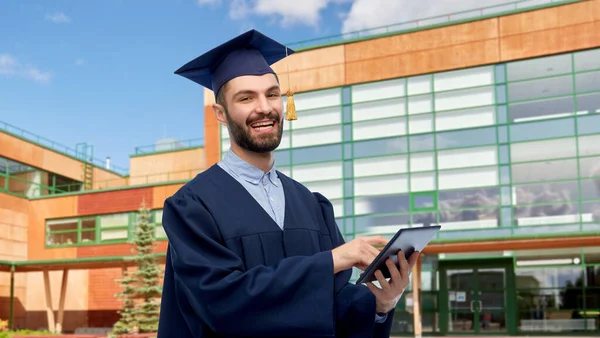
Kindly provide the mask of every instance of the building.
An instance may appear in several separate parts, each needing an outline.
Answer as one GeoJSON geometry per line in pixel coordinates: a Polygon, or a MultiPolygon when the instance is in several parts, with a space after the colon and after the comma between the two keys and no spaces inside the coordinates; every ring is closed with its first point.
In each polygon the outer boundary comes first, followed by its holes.
{"type": "MultiPolygon", "coordinates": [[[[428,248],[414,272],[413,284],[398,306],[393,332],[403,335],[437,335],[470,334],[519,335],[547,333],[598,335],[600,326],[600,0],[583,1],[556,1],[534,7],[523,1],[459,15],[421,27],[360,38],[316,41],[275,66],[285,89],[290,82],[294,91],[299,120],[286,124],[285,138],[276,153],[279,169],[332,199],[340,228],[348,240],[364,234],[390,234],[403,227],[441,223],[444,229],[428,248]]],[[[0,319],[9,317],[10,293],[14,292],[12,315],[15,326],[46,327],[59,322],[66,331],[81,327],[110,326],[116,319],[118,285],[113,282],[127,266],[121,257],[129,254],[133,214],[144,199],[154,211],[158,239],[165,239],[160,227],[162,201],[198,172],[217,162],[228,147],[227,132],[217,124],[209,104],[215,99],[210,91],[205,92],[205,146],[167,147],[165,152],[139,151],[131,159],[129,176],[107,169],[104,162],[88,163],[90,148],[80,144],[73,153],[45,146],[7,131],[0,132],[0,154],[4,159],[0,183],[0,254],[5,260],[0,278],[0,319]]]]}

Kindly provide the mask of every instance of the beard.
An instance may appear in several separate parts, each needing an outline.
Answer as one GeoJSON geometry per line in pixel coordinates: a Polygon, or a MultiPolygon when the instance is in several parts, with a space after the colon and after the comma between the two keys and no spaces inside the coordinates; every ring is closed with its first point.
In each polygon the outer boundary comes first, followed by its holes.
{"type": "Polygon", "coordinates": [[[239,124],[231,119],[229,113],[225,110],[225,115],[227,119],[231,136],[237,145],[246,150],[257,153],[266,153],[274,151],[280,144],[283,132],[283,119],[278,118],[277,114],[271,113],[265,116],[247,121],[245,125],[239,124]],[[261,135],[253,136],[250,124],[260,119],[264,119],[264,118],[276,121],[275,125],[276,129],[275,134],[261,135]]]}

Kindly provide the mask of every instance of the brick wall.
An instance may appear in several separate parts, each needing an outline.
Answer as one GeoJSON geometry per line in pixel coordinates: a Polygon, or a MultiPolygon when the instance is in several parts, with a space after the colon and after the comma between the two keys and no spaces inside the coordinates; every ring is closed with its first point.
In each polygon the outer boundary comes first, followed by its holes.
{"type": "Polygon", "coordinates": [[[78,201],[78,215],[92,215],[133,211],[140,208],[142,201],[144,201],[149,208],[153,202],[153,190],[152,186],[147,188],[143,188],[111,191],[105,192],[80,195],[78,201]]]}

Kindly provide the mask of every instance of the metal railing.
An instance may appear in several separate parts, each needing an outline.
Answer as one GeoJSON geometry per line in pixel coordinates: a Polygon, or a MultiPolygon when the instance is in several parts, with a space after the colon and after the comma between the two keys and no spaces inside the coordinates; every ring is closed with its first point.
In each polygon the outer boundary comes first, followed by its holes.
{"type": "Polygon", "coordinates": [[[520,0],[512,2],[442,15],[370,28],[346,33],[299,41],[288,43],[287,46],[293,49],[298,50],[307,49],[364,39],[392,33],[396,34],[415,30],[435,27],[463,21],[474,20],[487,17],[504,15],[531,9],[542,8],[561,4],[578,2],[587,0],[520,0]]]}
{"type": "MultiPolygon", "coordinates": [[[[23,197],[34,198],[44,196],[80,192],[90,192],[84,190],[82,182],[60,185],[51,185],[34,182],[25,178],[3,173],[0,173],[0,192],[7,192],[11,194],[23,197]]],[[[104,180],[94,180],[92,191],[98,190],[131,187],[143,185],[156,184],[187,181],[193,178],[205,169],[193,169],[181,171],[159,173],[121,178],[104,180]]]]}
{"type": "Polygon", "coordinates": [[[200,147],[204,146],[204,138],[194,138],[185,140],[168,142],[142,146],[135,147],[135,155],[139,155],[172,151],[176,150],[196,147],[200,147]]]}
{"type": "MultiPolygon", "coordinates": [[[[7,123],[0,121],[0,131],[12,135],[57,152],[84,162],[87,159],[81,158],[80,153],[74,149],[25,130],[7,123]]],[[[111,165],[111,169],[105,169],[105,161],[100,159],[92,158],[93,159],[88,159],[92,164],[108,171],[111,171],[121,175],[128,175],[128,169],[119,166],[111,165]]]]}

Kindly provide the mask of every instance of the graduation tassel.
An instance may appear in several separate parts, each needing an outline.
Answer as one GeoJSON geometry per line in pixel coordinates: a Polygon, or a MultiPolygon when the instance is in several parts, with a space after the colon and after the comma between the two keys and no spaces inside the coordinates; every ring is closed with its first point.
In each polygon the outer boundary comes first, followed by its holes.
{"type": "MultiPolygon", "coordinates": [[[[286,94],[287,96],[286,116],[286,120],[289,121],[297,120],[297,117],[295,104],[293,96],[293,93],[291,89],[289,70],[289,64],[287,64],[288,87],[288,90],[286,94]]],[[[286,48],[286,58],[288,55],[287,46],[286,48]]],[[[289,63],[289,60],[285,61],[289,63]]]]}
{"type": "Polygon", "coordinates": [[[297,116],[296,111],[295,104],[293,96],[293,92],[289,89],[288,88],[287,95],[287,99],[286,116],[286,120],[290,121],[295,120],[297,120],[297,116]]]}

